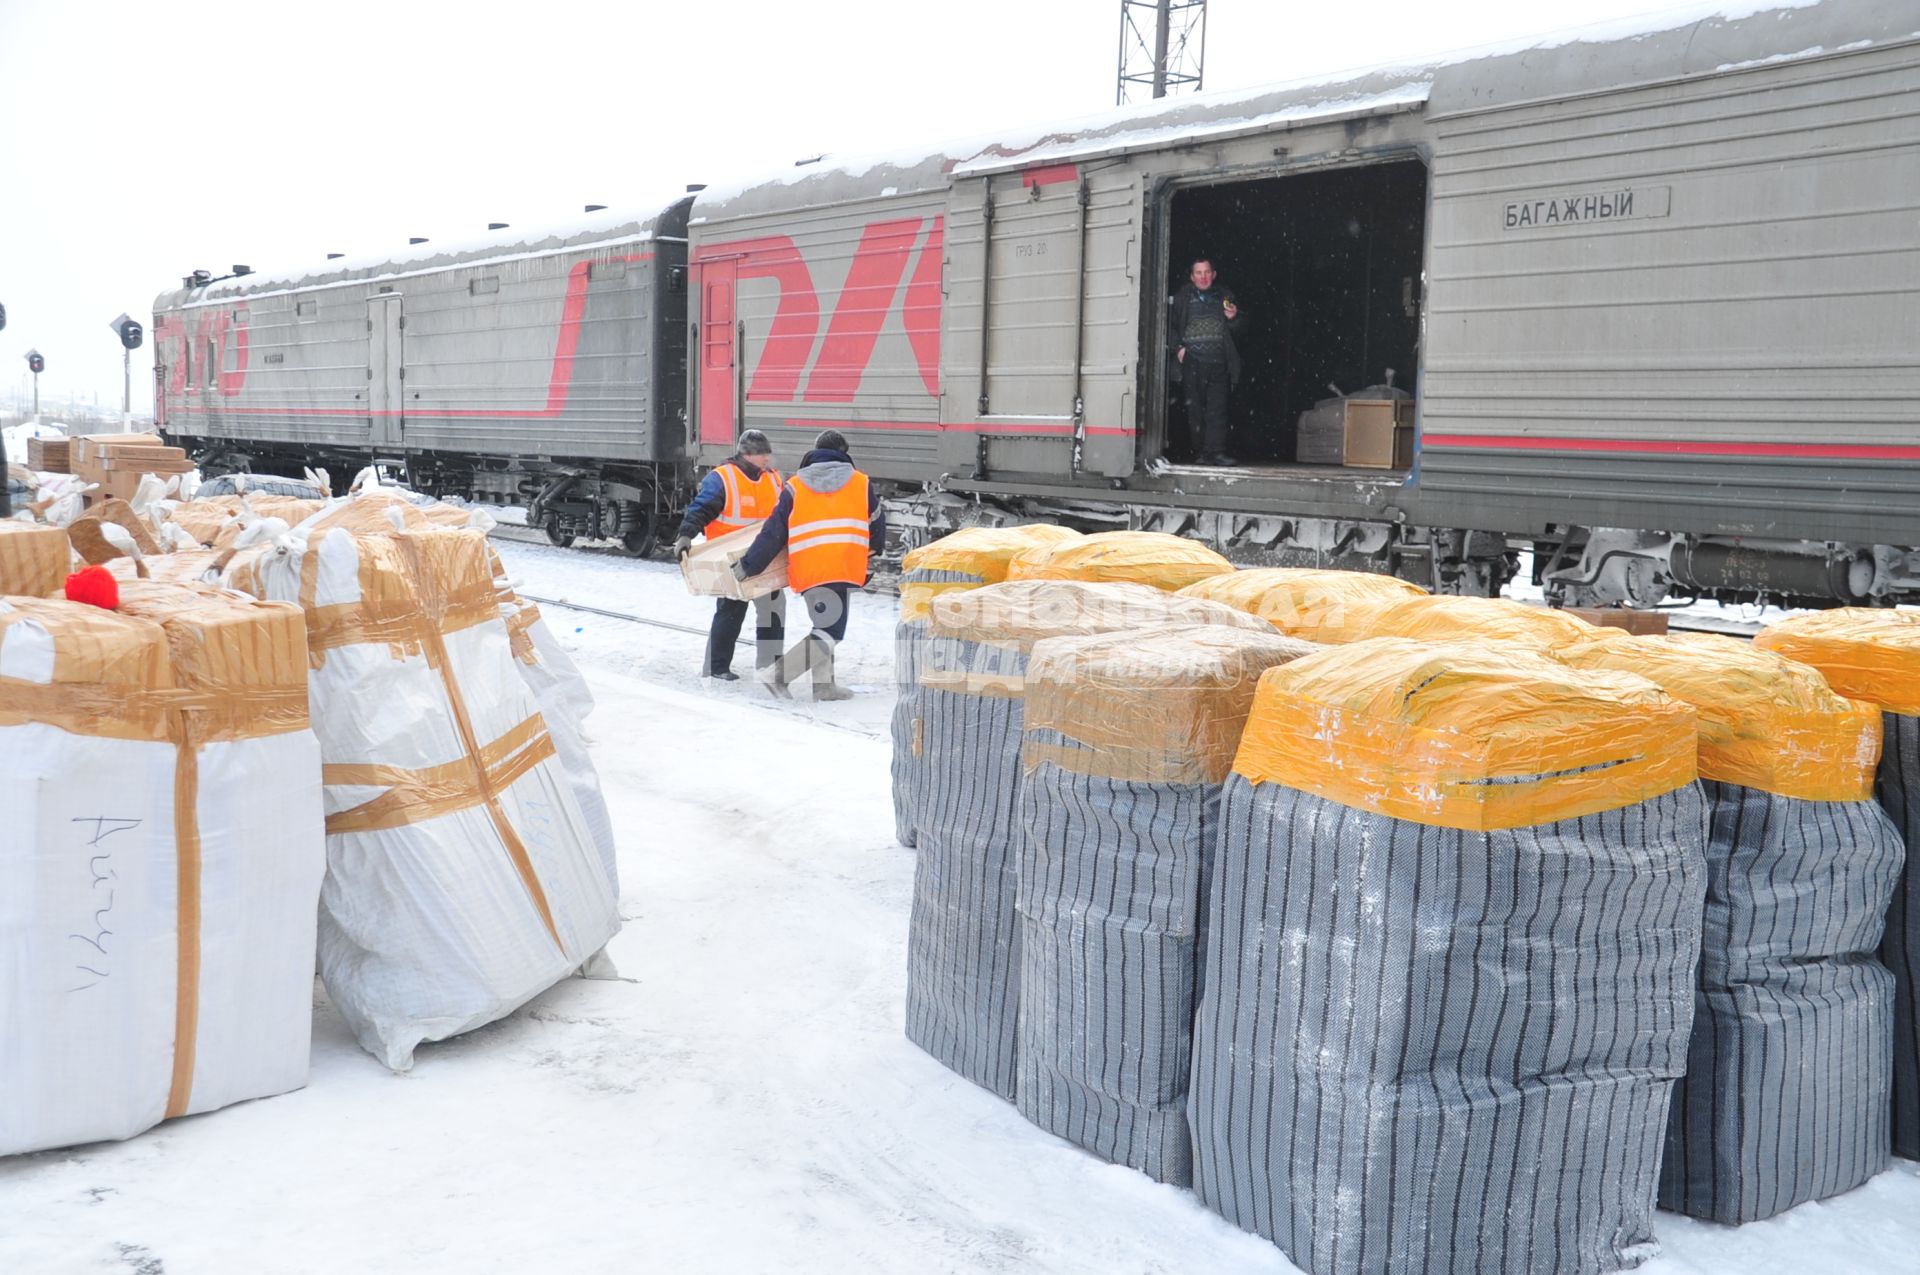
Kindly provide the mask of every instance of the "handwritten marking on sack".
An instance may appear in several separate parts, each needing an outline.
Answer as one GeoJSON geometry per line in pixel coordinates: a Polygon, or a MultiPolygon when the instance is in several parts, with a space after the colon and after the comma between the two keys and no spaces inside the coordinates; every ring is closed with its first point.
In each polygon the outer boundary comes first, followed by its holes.
{"type": "Polygon", "coordinates": [[[115,884],[119,878],[113,864],[113,849],[105,844],[112,836],[140,826],[141,820],[97,816],[74,818],[71,822],[82,827],[83,847],[91,852],[85,861],[90,877],[89,889],[92,900],[101,905],[91,910],[92,933],[70,933],[68,939],[84,945],[75,963],[75,968],[82,981],[68,991],[72,993],[90,989],[112,976],[112,961],[106,940],[115,933],[107,924],[114,907],[115,884]],[[91,824],[90,835],[85,829],[91,824]]]}

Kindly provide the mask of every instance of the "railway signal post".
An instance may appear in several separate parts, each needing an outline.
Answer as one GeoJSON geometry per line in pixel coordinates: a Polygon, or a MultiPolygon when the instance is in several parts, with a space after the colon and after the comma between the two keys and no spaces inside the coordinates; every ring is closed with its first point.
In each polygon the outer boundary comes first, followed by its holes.
{"type": "Polygon", "coordinates": [[[35,349],[29,349],[26,358],[33,380],[32,398],[33,402],[33,420],[37,423],[39,419],[38,392],[38,376],[44,370],[45,364],[44,357],[35,349]]]}
{"type": "Polygon", "coordinates": [[[130,391],[131,380],[130,365],[131,352],[143,344],[143,330],[141,324],[123,312],[110,322],[110,327],[119,339],[123,347],[123,425],[131,425],[130,391]]]}

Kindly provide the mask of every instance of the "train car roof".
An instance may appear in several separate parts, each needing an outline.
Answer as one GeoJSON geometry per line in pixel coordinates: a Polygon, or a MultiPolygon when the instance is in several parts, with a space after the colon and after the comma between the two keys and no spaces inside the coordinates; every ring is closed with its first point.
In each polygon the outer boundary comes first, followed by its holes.
{"type": "Polygon", "coordinates": [[[414,245],[402,252],[329,261],[323,266],[284,270],[259,270],[192,288],[180,288],[161,293],[153,303],[157,312],[328,286],[387,280],[451,268],[507,262],[600,245],[610,246],[684,237],[690,195],[667,205],[642,211],[613,209],[557,224],[504,229],[482,238],[451,244],[414,245]]]}
{"type": "Polygon", "coordinates": [[[692,225],[806,206],[946,187],[952,179],[1152,150],[1314,123],[1418,109],[1433,115],[1492,108],[1910,40],[1920,36],[1920,24],[1906,0],[1718,0],[1466,50],[1423,61],[1377,66],[1260,87],[1163,99],[1005,136],[973,138],[915,151],[803,160],[790,172],[750,182],[711,186],[695,197],[692,225]]]}

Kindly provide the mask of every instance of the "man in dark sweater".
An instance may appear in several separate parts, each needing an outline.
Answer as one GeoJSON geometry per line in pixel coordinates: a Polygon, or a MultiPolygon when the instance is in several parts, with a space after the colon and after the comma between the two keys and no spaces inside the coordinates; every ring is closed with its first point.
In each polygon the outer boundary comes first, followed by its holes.
{"type": "Polygon", "coordinates": [[[1228,466],[1237,463],[1225,453],[1228,393],[1240,376],[1240,359],[1233,337],[1240,319],[1233,291],[1219,284],[1212,262],[1202,257],[1191,264],[1189,282],[1170,298],[1169,340],[1176,353],[1175,379],[1185,383],[1190,439],[1200,464],[1228,466]]]}

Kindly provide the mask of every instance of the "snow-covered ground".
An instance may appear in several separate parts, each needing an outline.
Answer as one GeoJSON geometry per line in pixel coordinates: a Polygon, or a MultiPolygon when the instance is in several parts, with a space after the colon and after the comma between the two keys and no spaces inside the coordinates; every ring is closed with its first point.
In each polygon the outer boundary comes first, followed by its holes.
{"type": "MultiPolygon", "coordinates": [[[[893,842],[887,772],[892,598],[861,596],[846,649],[851,703],[776,705],[751,685],[699,681],[700,637],[548,606],[549,623],[585,669],[599,702],[589,727],[622,846],[624,932],[612,945],[622,982],[568,981],[501,1023],[420,1051],[414,1071],[397,1077],[359,1050],[335,1011],[317,994],[313,1076],[305,1091],[174,1122],[133,1140],[0,1160],[0,1272],[203,1273],[785,1271],[1291,1272],[1275,1248],[1220,1221],[1187,1193],[1098,1161],[1025,1123],[1009,1105],[949,1073],[903,1038],[904,943],[914,856],[893,842]]],[[[1660,1214],[1665,1255],[1641,1269],[1651,1275],[1913,1272],[1920,1249],[1920,1165],[1900,1162],[1860,1191],[1737,1231],[1660,1214]]],[[[712,604],[684,596],[671,566],[503,541],[501,550],[529,593],[703,627],[712,604]]]]}

